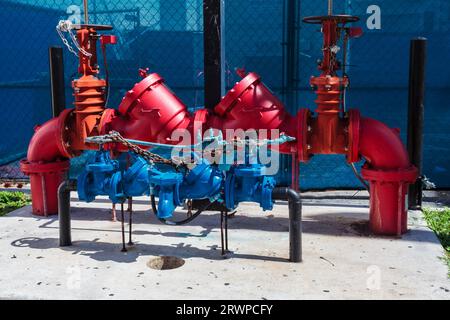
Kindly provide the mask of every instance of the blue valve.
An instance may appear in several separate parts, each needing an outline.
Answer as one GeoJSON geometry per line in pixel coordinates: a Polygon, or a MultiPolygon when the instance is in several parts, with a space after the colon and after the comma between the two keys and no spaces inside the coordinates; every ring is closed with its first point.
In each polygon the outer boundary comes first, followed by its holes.
{"type": "Polygon", "coordinates": [[[166,219],[170,218],[177,207],[183,204],[187,199],[213,199],[225,204],[228,209],[232,210],[236,208],[240,202],[246,201],[259,203],[263,210],[271,210],[273,206],[272,191],[275,186],[274,178],[266,174],[266,167],[260,164],[219,165],[209,163],[206,159],[197,158],[194,168],[176,171],[171,167],[149,163],[145,159],[138,155],[129,152],[129,162],[112,159],[109,152],[101,150],[95,153],[87,162],[84,171],[78,176],[78,191],[80,199],[88,202],[93,201],[97,195],[106,195],[114,203],[124,202],[127,197],[146,195],[153,195],[159,197],[157,214],[159,218],[166,219]]]}

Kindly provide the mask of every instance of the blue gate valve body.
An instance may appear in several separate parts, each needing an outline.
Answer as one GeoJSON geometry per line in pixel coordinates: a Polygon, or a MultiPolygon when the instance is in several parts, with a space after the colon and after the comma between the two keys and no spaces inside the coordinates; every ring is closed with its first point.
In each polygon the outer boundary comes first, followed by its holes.
{"type": "Polygon", "coordinates": [[[173,215],[173,211],[187,199],[208,199],[213,198],[219,194],[223,183],[223,173],[214,166],[210,165],[208,161],[201,159],[199,163],[184,177],[182,173],[168,172],[162,172],[153,167],[149,169],[149,179],[153,192],[158,194],[159,198],[158,205],[158,218],[169,218],[173,215]]]}
{"type": "Polygon", "coordinates": [[[222,171],[217,168],[217,166],[210,165],[208,161],[204,159],[200,159],[201,163],[196,165],[186,176],[180,188],[180,196],[184,199],[197,199],[214,198],[221,190],[224,179],[222,171]]]}
{"type": "Polygon", "coordinates": [[[261,208],[265,211],[273,209],[272,191],[276,184],[275,179],[272,177],[265,175],[266,167],[259,164],[254,164],[250,165],[241,165],[231,168],[227,175],[225,185],[225,193],[226,207],[231,210],[234,210],[240,202],[246,201],[259,203],[261,208]]]}
{"type": "Polygon", "coordinates": [[[241,201],[257,202],[265,210],[271,210],[273,206],[271,194],[275,184],[275,180],[266,174],[266,167],[260,164],[242,165],[232,165],[226,172],[216,164],[210,164],[206,159],[199,159],[195,167],[185,173],[176,171],[164,171],[162,167],[149,163],[140,156],[130,153],[131,165],[127,168],[123,161],[112,160],[108,151],[97,151],[87,162],[84,170],[78,177],[78,191],[80,200],[89,202],[94,200],[97,195],[106,195],[114,203],[122,202],[128,197],[147,195],[151,194],[159,197],[157,217],[166,219],[171,217],[177,206],[182,205],[186,199],[208,199],[225,203],[226,207],[231,210],[235,209],[241,201]]]}
{"type": "Polygon", "coordinates": [[[77,189],[80,200],[88,202],[95,200],[96,196],[101,195],[108,196],[113,203],[119,203],[124,201],[128,197],[147,195],[149,194],[149,185],[147,169],[148,163],[142,158],[130,154],[133,164],[127,169],[124,168],[124,164],[117,160],[112,160],[109,152],[103,151],[99,151],[87,160],[84,171],[78,176],[77,189]]]}
{"type": "Polygon", "coordinates": [[[170,218],[173,214],[176,207],[181,204],[179,193],[179,187],[183,180],[183,176],[181,173],[169,172],[163,172],[153,169],[155,170],[149,170],[149,181],[152,188],[152,194],[157,193],[159,198],[158,205],[158,210],[157,214],[159,218],[170,218]]]}

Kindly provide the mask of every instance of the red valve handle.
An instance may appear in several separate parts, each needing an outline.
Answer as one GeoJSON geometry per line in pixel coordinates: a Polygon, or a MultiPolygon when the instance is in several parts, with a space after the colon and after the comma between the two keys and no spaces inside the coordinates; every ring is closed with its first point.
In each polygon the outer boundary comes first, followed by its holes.
{"type": "Polygon", "coordinates": [[[75,24],[74,23],[73,28],[77,30],[82,29],[87,29],[85,28],[101,31],[105,31],[112,30],[113,28],[113,26],[109,25],[88,24],[75,24]]]}
{"type": "Polygon", "coordinates": [[[112,45],[117,43],[117,37],[113,35],[102,35],[100,38],[100,42],[102,46],[104,46],[108,44],[110,44],[112,45]]]}
{"type": "Polygon", "coordinates": [[[336,21],[338,23],[344,23],[342,24],[356,22],[360,20],[359,17],[355,16],[347,15],[329,15],[327,16],[316,16],[304,17],[303,22],[311,24],[321,24],[325,21],[332,20],[336,21]]]}

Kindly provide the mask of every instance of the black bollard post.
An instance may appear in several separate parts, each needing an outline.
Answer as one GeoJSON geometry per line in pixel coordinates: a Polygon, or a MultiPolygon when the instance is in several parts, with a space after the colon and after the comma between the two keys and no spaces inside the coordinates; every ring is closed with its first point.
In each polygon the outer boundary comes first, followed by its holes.
{"type": "Polygon", "coordinates": [[[58,208],[59,230],[59,246],[69,246],[72,244],[71,239],[71,229],[70,206],[70,192],[77,190],[76,184],[76,180],[66,180],[61,183],[58,188],[58,208]]]}
{"type": "Polygon", "coordinates": [[[412,40],[411,39],[410,54],[409,89],[408,116],[408,151],[411,162],[418,168],[419,173],[418,178],[415,183],[409,186],[408,199],[408,205],[409,209],[421,209],[422,203],[422,193],[423,189],[422,185],[423,175],[422,171],[423,161],[423,138],[424,116],[425,77],[426,59],[426,52],[427,38],[417,38],[412,40]]]}
{"type": "Polygon", "coordinates": [[[272,195],[273,200],[288,200],[289,204],[289,237],[290,241],[289,246],[289,260],[292,262],[302,262],[302,204],[300,194],[294,190],[289,188],[281,187],[273,188],[272,195]]]}
{"type": "Polygon", "coordinates": [[[223,15],[225,0],[203,0],[204,43],[204,98],[205,108],[212,110],[220,101],[222,96],[225,94],[224,63],[224,22],[225,16],[223,15]]]}

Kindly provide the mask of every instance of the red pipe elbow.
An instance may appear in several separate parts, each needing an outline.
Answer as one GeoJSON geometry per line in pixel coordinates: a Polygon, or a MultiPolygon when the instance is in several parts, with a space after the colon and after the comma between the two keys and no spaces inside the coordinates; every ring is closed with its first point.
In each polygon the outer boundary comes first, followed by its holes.
{"type": "Polygon", "coordinates": [[[59,117],[51,119],[42,125],[35,128],[35,133],[30,142],[26,160],[22,160],[20,164],[21,171],[30,176],[30,182],[32,194],[32,212],[36,215],[44,215],[44,216],[57,214],[58,210],[58,205],[56,196],[58,187],[64,179],[66,174],[69,169],[70,163],[68,159],[71,155],[67,148],[64,139],[64,133],[68,131],[65,123],[72,110],[66,109],[59,117]]]}
{"type": "Polygon", "coordinates": [[[408,168],[410,163],[407,151],[399,136],[399,132],[395,129],[390,128],[381,122],[370,118],[361,118],[360,128],[359,147],[360,154],[369,162],[371,167],[384,170],[408,168]]]}
{"type": "Polygon", "coordinates": [[[41,125],[35,127],[35,132],[28,146],[27,159],[30,162],[53,162],[71,157],[71,155],[64,140],[65,123],[68,117],[71,113],[73,109],[66,109],[57,117],[52,119],[41,125]]]}
{"type": "Polygon", "coordinates": [[[371,230],[377,234],[391,235],[395,235],[399,236],[407,231],[407,208],[405,204],[405,200],[408,184],[414,182],[417,177],[417,169],[410,164],[408,153],[401,140],[398,131],[390,128],[378,121],[368,118],[362,118],[360,126],[359,149],[360,154],[368,161],[362,168],[362,177],[370,182],[370,222],[371,230]]]}

